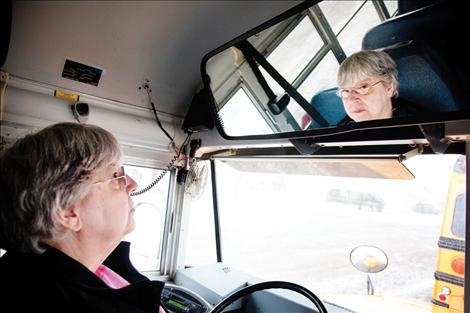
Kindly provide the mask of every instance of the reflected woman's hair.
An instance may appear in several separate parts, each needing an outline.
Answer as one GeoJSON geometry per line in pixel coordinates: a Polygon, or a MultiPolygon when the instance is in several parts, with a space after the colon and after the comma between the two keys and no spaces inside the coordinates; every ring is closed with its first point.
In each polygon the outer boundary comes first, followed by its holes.
{"type": "Polygon", "coordinates": [[[341,64],[337,76],[338,86],[351,85],[358,81],[367,79],[368,78],[374,76],[378,77],[385,82],[386,86],[392,84],[394,92],[393,95],[394,97],[398,96],[398,74],[396,62],[384,51],[364,50],[355,53],[348,57],[341,64]]]}

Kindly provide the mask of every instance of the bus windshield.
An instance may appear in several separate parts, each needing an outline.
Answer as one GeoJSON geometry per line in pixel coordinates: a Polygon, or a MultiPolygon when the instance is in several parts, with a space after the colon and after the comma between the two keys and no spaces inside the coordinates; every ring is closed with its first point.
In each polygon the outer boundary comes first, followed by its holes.
{"type": "MultiPolygon", "coordinates": [[[[396,180],[392,179],[347,177],[308,175],[312,160],[299,160],[284,167],[284,171],[261,172],[252,170],[258,168],[279,168],[280,160],[224,160],[215,162],[221,234],[223,261],[233,267],[263,279],[292,281],[306,286],[327,301],[361,312],[384,310],[384,299],[398,298],[390,308],[391,312],[430,312],[439,235],[442,222],[450,175],[458,155],[420,155],[405,161],[406,167],[415,175],[415,179],[396,180]],[[375,294],[367,296],[366,274],[357,270],[350,262],[350,254],[353,249],[363,245],[375,246],[388,256],[388,265],[382,272],[370,274],[375,294]],[[376,306],[370,307],[370,302],[381,302],[376,306]]],[[[201,213],[204,207],[211,207],[211,190],[207,188],[201,198],[193,201],[191,205],[191,223],[186,263],[191,266],[204,264],[214,256],[211,233],[207,233],[201,225],[209,224],[213,221],[210,216],[201,213]]]]}

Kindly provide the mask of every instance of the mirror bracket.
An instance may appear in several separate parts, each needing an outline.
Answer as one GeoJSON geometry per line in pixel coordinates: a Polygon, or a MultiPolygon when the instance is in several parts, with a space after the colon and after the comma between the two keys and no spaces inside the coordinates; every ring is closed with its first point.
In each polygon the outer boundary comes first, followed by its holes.
{"type": "Polygon", "coordinates": [[[300,138],[296,139],[291,139],[289,140],[293,145],[298,152],[303,155],[312,155],[316,153],[321,147],[321,146],[315,143],[313,138],[300,138]]]}
{"type": "Polygon", "coordinates": [[[444,126],[443,122],[438,124],[426,124],[418,125],[420,130],[428,141],[434,153],[441,154],[445,152],[450,145],[445,141],[444,136],[444,126]]]}
{"type": "Polygon", "coordinates": [[[214,100],[210,92],[207,88],[203,88],[194,95],[188,112],[183,122],[182,127],[185,133],[196,132],[213,129],[214,125],[214,122],[211,115],[210,106],[213,105],[214,100]]]}

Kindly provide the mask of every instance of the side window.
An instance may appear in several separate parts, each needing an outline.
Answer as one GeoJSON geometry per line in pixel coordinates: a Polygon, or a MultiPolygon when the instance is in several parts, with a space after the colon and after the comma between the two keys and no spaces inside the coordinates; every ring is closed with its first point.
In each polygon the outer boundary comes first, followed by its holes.
{"type": "Polygon", "coordinates": [[[386,6],[390,16],[392,17],[397,15],[398,11],[398,1],[394,1],[396,0],[392,1],[384,1],[384,2],[386,6]]]}
{"type": "Polygon", "coordinates": [[[198,185],[197,192],[190,192],[187,198],[189,202],[189,207],[188,230],[186,246],[186,255],[185,262],[186,266],[195,266],[213,263],[217,262],[214,225],[214,216],[211,179],[210,161],[198,161],[204,162],[208,170],[205,185],[201,190],[198,185]]]}
{"type": "Polygon", "coordinates": [[[252,102],[246,93],[242,88],[239,88],[226,104],[222,108],[219,113],[224,121],[228,121],[223,124],[226,133],[233,135],[240,136],[247,134],[271,134],[273,132],[265,122],[262,116],[262,112],[258,111],[258,106],[253,106],[252,102]],[[225,118],[224,115],[225,115],[231,118],[225,118]]]}
{"type": "MultiPolygon", "coordinates": [[[[134,266],[140,271],[157,270],[159,267],[161,243],[163,230],[169,184],[169,175],[167,174],[151,189],[141,195],[136,196],[132,198],[136,210],[134,215],[136,226],[133,232],[127,235],[124,240],[131,242],[130,254],[130,258],[134,266]]],[[[125,167],[126,173],[134,179],[138,184],[138,190],[144,188],[150,184],[153,180],[162,175],[163,170],[126,165],[125,167]]]]}
{"type": "Polygon", "coordinates": [[[367,31],[374,26],[380,23],[380,18],[372,2],[373,1],[322,1],[319,5],[330,24],[344,52],[348,56],[355,52],[361,50],[362,39],[367,31]],[[341,6],[342,10],[337,9],[341,6]],[[348,12],[346,16],[344,12],[348,12]]]}
{"type": "Polygon", "coordinates": [[[464,193],[460,194],[456,197],[455,202],[454,213],[452,221],[452,233],[457,237],[465,238],[465,200],[466,194],[464,193]]]}
{"type": "MultiPolygon", "coordinates": [[[[308,16],[305,16],[302,20],[280,44],[271,52],[267,58],[268,62],[291,84],[298,75],[307,66],[309,61],[313,58],[323,45],[323,42],[308,16]]],[[[275,81],[275,80],[260,67],[260,69],[275,94],[283,93],[284,91],[275,81]]]]}
{"type": "MultiPolygon", "coordinates": [[[[322,90],[336,86],[336,74],[341,60],[335,57],[332,51],[332,45],[336,42],[327,43],[319,34],[310,16],[305,16],[298,24],[276,47],[266,58],[289,83],[298,89],[300,94],[309,102],[314,94],[322,90]]],[[[379,15],[372,1],[324,1],[318,4],[326,19],[326,27],[331,29],[341,48],[347,56],[361,49],[362,38],[369,29],[381,22],[379,15]]],[[[287,109],[296,122],[300,125],[305,112],[295,101],[290,101],[287,109]]],[[[268,73],[260,66],[261,71],[275,94],[282,94],[284,91],[268,73]]],[[[393,4],[389,4],[387,8],[393,9],[393,4]]],[[[327,31],[323,36],[328,36],[327,31]]]]}
{"type": "Polygon", "coordinates": [[[336,74],[339,68],[339,64],[331,51],[329,51],[321,61],[298,88],[299,93],[306,99],[311,102],[313,95],[320,91],[336,86],[336,74]],[[322,73],[335,73],[334,75],[322,75],[322,73]]]}

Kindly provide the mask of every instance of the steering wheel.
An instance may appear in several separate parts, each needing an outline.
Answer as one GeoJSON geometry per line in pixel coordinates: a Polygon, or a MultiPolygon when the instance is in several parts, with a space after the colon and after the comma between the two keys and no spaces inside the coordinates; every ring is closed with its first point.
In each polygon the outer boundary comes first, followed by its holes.
{"type": "Polygon", "coordinates": [[[287,289],[301,294],[307,298],[313,303],[320,313],[328,313],[324,305],[321,301],[316,295],[306,288],[302,286],[293,283],[281,281],[268,281],[251,285],[238,290],[232,293],[214,307],[209,313],[220,313],[229,305],[235,301],[249,294],[253,293],[257,291],[268,289],[287,289]]]}

